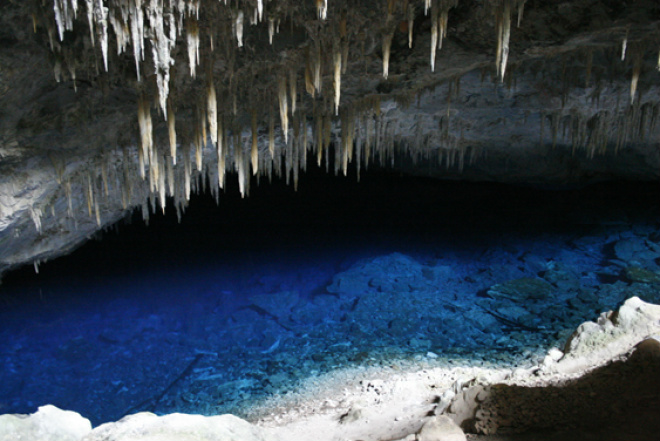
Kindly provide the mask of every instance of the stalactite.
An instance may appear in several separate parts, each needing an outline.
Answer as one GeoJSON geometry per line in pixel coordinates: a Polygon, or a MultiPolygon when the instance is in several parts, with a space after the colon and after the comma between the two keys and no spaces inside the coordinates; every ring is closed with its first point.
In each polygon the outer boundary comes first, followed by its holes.
{"type": "Polygon", "coordinates": [[[284,137],[286,144],[288,141],[288,105],[287,98],[286,77],[282,75],[278,80],[278,93],[281,125],[284,137]]]}
{"type": "Polygon", "coordinates": [[[145,177],[145,172],[144,168],[145,162],[150,157],[153,146],[153,132],[151,116],[150,105],[144,95],[141,95],[138,103],[138,120],[141,138],[141,148],[140,155],[141,153],[140,175],[143,180],[145,177]]]}
{"type": "Polygon", "coordinates": [[[237,44],[239,48],[243,47],[243,40],[244,14],[242,10],[238,10],[234,22],[235,32],[237,40],[237,44]]]}
{"type": "Polygon", "coordinates": [[[439,25],[439,19],[438,15],[436,11],[432,11],[431,43],[430,51],[431,49],[430,58],[431,71],[434,72],[435,70],[435,61],[438,41],[439,25]]]}
{"type": "Polygon", "coordinates": [[[41,220],[42,212],[39,208],[32,206],[29,209],[29,213],[32,220],[39,235],[40,234],[42,233],[42,224],[41,220]]]}
{"type": "Polygon", "coordinates": [[[258,18],[259,22],[263,21],[263,0],[257,0],[257,10],[258,18]]]}
{"type": "Polygon", "coordinates": [[[200,42],[198,22],[189,17],[186,21],[186,38],[188,53],[190,72],[192,78],[196,78],[196,68],[199,63],[199,44],[200,42]]]}
{"type": "Polygon", "coordinates": [[[246,170],[246,166],[244,158],[243,147],[237,142],[235,142],[234,150],[235,154],[235,159],[237,167],[239,186],[239,190],[242,198],[246,197],[247,189],[247,182],[250,173],[246,170]]]}
{"type": "Polygon", "coordinates": [[[273,43],[273,39],[275,28],[275,22],[274,18],[269,18],[268,21],[268,28],[269,40],[269,44],[272,45],[273,43]]]}
{"type": "Polygon", "coordinates": [[[313,79],[314,87],[317,93],[321,93],[322,82],[321,73],[321,47],[318,41],[315,44],[315,50],[313,62],[313,79]]]}
{"type": "Polygon", "coordinates": [[[327,8],[328,10],[327,0],[316,0],[316,5],[319,19],[324,20],[328,19],[327,18],[327,8]]]}
{"type": "Polygon", "coordinates": [[[518,7],[517,27],[520,27],[521,22],[522,22],[524,11],[524,7],[527,0],[519,0],[518,7]]]}
{"type": "Polygon", "coordinates": [[[224,188],[225,174],[226,165],[225,160],[226,154],[225,152],[227,144],[227,135],[225,129],[225,125],[223,121],[221,116],[219,116],[218,123],[218,133],[219,139],[216,151],[217,151],[218,161],[217,165],[218,169],[218,184],[219,188],[224,188]]]}
{"type": "Polygon", "coordinates": [[[323,155],[323,122],[322,117],[319,110],[315,108],[314,123],[314,127],[315,141],[317,157],[317,166],[321,167],[323,155]]]}
{"type": "Polygon", "coordinates": [[[103,158],[102,157],[102,162],[100,166],[103,186],[104,194],[107,198],[109,195],[108,174],[107,163],[108,165],[108,159],[105,154],[103,158]]]}
{"type": "Polygon", "coordinates": [[[505,75],[506,67],[508,61],[511,21],[511,0],[503,0],[503,2],[498,13],[497,20],[497,30],[498,36],[496,58],[497,74],[501,82],[503,81],[505,75]]]}
{"type": "Polygon", "coordinates": [[[259,169],[258,144],[258,131],[257,114],[256,110],[252,110],[251,121],[252,136],[251,157],[251,162],[253,175],[257,175],[259,169]]]}
{"type": "Polygon", "coordinates": [[[289,72],[289,86],[291,105],[291,113],[293,116],[296,112],[297,92],[297,77],[295,69],[291,69],[289,72]]]}
{"type": "Polygon", "coordinates": [[[173,63],[171,52],[175,45],[175,41],[170,39],[164,32],[163,5],[157,0],[150,0],[151,2],[149,9],[149,22],[151,30],[154,34],[150,39],[152,50],[152,55],[156,77],[158,93],[161,109],[164,115],[164,119],[167,120],[167,98],[169,94],[170,67],[173,63]]]}
{"type": "Polygon", "coordinates": [[[85,0],[87,15],[88,24],[90,32],[90,39],[93,48],[95,46],[94,29],[94,0],[85,0]]]}
{"type": "Polygon", "coordinates": [[[108,23],[107,19],[108,15],[108,8],[104,6],[101,0],[97,0],[94,4],[94,19],[96,24],[96,28],[101,46],[104,63],[104,67],[106,72],[108,71],[108,23]]]}
{"type": "Polygon", "coordinates": [[[87,201],[88,214],[91,218],[92,216],[92,210],[94,202],[94,195],[92,185],[92,181],[91,177],[89,173],[87,173],[86,199],[87,201]]]}
{"type": "MultiPolygon", "coordinates": [[[[136,0],[129,11],[130,23],[130,30],[132,41],[138,82],[141,80],[140,71],[140,61],[144,59],[143,51],[144,30],[142,5],[142,0],[136,0]]],[[[101,32],[98,29],[99,20],[98,19],[97,7],[95,6],[95,19],[97,23],[97,30],[100,36],[101,32]]],[[[101,0],[94,0],[96,1],[95,5],[101,4],[101,0]]]]}
{"type": "MultiPolygon", "coordinates": [[[[333,56],[333,60],[334,74],[333,78],[334,94],[334,99],[335,115],[338,115],[339,111],[340,98],[341,92],[341,79],[342,59],[341,54],[336,47],[333,56]]],[[[384,77],[387,78],[387,76],[384,77]]]]}
{"type": "MultiPolygon", "coordinates": [[[[208,80],[207,91],[207,103],[206,114],[208,122],[209,131],[209,135],[213,146],[217,147],[218,139],[218,130],[217,123],[218,119],[216,91],[212,77],[208,80]]],[[[204,135],[204,143],[207,141],[204,135]]]]}
{"type": "Polygon", "coordinates": [[[431,7],[431,0],[425,0],[424,7],[424,13],[426,17],[428,14],[428,12],[431,7]]]}
{"type": "Polygon", "coordinates": [[[622,42],[621,53],[621,61],[625,61],[627,49],[628,36],[628,32],[626,32],[626,36],[624,38],[622,42]]]}
{"type": "Polygon", "coordinates": [[[413,41],[413,32],[414,26],[415,12],[415,8],[414,6],[411,2],[408,7],[408,40],[409,48],[412,49],[413,41]]]}
{"type": "Polygon", "coordinates": [[[188,201],[190,200],[191,188],[191,184],[192,164],[190,158],[190,154],[189,147],[185,146],[183,154],[184,164],[184,192],[185,200],[188,201]]]}
{"type": "Polygon", "coordinates": [[[203,147],[204,145],[201,128],[197,126],[195,128],[195,164],[198,171],[202,171],[203,161],[203,147]]]}
{"type": "Polygon", "coordinates": [[[174,167],[171,161],[166,161],[167,182],[168,184],[168,194],[170,197],[174,197],[176,193],[176,184],[175,180],[174,167]]]}
{"type": "Polygon", "coordinates": [[[99,205],[97,200],[95,200],[94,203],[94,205],[95,219],[98,227],[101,227],[101,221],[99,205]]]}
{"type": "Polygon", "coordinates": [[[173,165],[176,165],[177,144],[176,129],[176,120],[171,97],[167,103],[168,113],[167,111],[168,117],[167,116],[169,140],[170,146],[170,151],[171,161],[173,165]]]}
{"type": "Polygon", "coordinates": [[[443,39],[447,37],[448,14],[448,9],[444,9],[440,11],[440,15],[438,20],[439,22],[439,36],[438,45],[439,49],[443,49],[442,48],[443,39]]]}
{"type": "Polygon", "coordinates": [[[383,56],[383,75],[384,79],[387,79],[389,75],[389,69],[390,53],[393,36],[393,33],[390,32],[383,36],[382,48],[383,56]]]}
{"type": "Polygon", "coordinates": [[[158,184],[159,202],[163,214],[165,213],[166,201],[166,192],[165,177],[166,175],[164,170],[165,166],[163,155],[159,155],[156,159],[160,171],[158,179],[158,184]]]}
{"type": "Polygon", "coordinates": [[[268,131],[269,135],[268,148],[271,160],[274,158],[275,154],[275,143],[274,124],[274,120],[271,109],[270,111],[269,109],[268,131]]]}
{"type": "Polygon", "coordinates": [[[641,55],[636,55],[633,64],[633,69],[631,82],[630,89],[630,94],[631,104],[635,102],[635,98],[637,90],[639,77],[640,75],[642,62],[641,55]]]}

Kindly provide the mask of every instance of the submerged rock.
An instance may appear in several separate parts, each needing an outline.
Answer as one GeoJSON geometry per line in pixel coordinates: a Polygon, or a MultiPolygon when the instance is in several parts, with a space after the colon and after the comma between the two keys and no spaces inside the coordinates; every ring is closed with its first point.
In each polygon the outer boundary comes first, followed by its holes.
{"type": "Polygon", "coordinates": [[[495,285],[488,290],[488,295],[494,298],[505,298],[517,302],[523,302],[527,300],[542,300],[551,296],[554,290],[551,284],[540,278],[529,278],[527,277],[508,281],[504,283],[495,285]]]}
{"type": "Polygon", "coordinates": [[[656,272],[645,269],[638,266],[632,266],[624,269],[624,274],[626,278],[633,282],[645,283],[652,284],[660,284],[660,275],[656,272]]]}
{"type": "Polygon", "coordinates": [[[249,298],[250,303],[259,308],[279,320],[288,319],[294,307],[298,304],[300,299],[298,291],[281,291],[275,293],[254,295],[249,298]]]}

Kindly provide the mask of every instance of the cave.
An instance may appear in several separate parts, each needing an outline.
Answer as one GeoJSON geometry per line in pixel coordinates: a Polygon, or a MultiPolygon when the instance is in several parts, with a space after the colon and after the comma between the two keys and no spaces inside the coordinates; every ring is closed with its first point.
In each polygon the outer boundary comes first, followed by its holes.
{"type": "Polygon", "coordinates": [[[354,440],[656,440],[660,395],[660,114],[660,4],[654,0],[11,0],[0,3],[0,398],[0,438],[83,440],[182,439],[194,432],[199,440],[349,439],[354,440]]]}

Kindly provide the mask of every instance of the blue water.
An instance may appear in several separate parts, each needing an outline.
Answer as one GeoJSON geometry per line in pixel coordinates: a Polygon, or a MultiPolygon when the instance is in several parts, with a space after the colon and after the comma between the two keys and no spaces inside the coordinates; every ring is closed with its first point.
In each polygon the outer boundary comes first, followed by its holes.
{"type": "MultiPolygon", "coordinates": [[[[590,292],[601,293],[603,284],[631,284],[611,262],[613,244],[625,237],[653,239],[658,227],[657,184],[618,183],[565,191],[478,184],[459,184],[374,173],[363,175],[361,181],[317,175],[302,176],[298,193],[278,182],[253,188],[250,198],[242,200],[232,188],[216,203],[208,195],[195,196],[180,225],[173,210],[152,216],[147,228],[135,213],[130,224],[122,223],[70,255],[42,265],[38,275],[28,267],[6,275],[0,293],[0,413],[30,413],[43,403],[77,411],[97,425],[136,411],[206,413],[241,412],[261,398],[295,389],[296,381],[341,367],[387,363],[387,359],[425,357],[429,351],[442,357],[470,358],[475,352],[505,353],[512,357],[555,344],[583,320],[595,318],[599,310],[616,307],[597,300],[574,306],[590,292]],[[557,284],[550,304],[526,305],[530,313],[520,323],[486,313],[491,306],[504,307],[486,294],[491,286],[524,277],[541,278],[550,264],[565,269],[578,284],[570,296],[557,284]],[[362,271],[368,272],[365,284],[337,292],[338,279],[357,281],[362,271]],[[273,307],[264,296],[279,299],[273,307]]],[[[648,286],[648,295],[654,297],[656,286],[648,286]]]]}

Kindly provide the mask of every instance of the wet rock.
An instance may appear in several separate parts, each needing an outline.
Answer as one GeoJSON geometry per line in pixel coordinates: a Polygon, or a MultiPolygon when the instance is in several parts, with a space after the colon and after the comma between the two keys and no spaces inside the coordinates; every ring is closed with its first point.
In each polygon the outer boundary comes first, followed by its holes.
{"type": "Polygon", "coordinates": [[[660,303],[660,286],[655,284],[639,283],[633,283],[625,289],[625,298],[634,297],[638,297],[644,301],[657,304],[660,303]]]}
{"type": "Polygon", "coordinates": [[[513,322],[519,322],[520,319],[528,315],[530,313],[526,309],[519,306],[508,306],[497,308],[496,312],[500,316],[504,318],[513,322]]]}
{"type": "Polygon", "coordinates": [[[255,385],[255,381],[251,379],[241,379],[237,380],[228,382],[222,384],[217,387],[218,392],[223,393],[239,390],[252,387],[255,385]]]}
{"type": "Polygon", "coordinates": [[[420,289],[428,283],[422,274],[422,265],[410,257],[399,253],[392,254],[357,263],[349,270],[335,276],[331,285],[327,287],[328,292],[346,295],[358,295],[371,292],[407,292],[420,289]]]}
{"type": "Polygon", "coordinates": [[[640,237],[634,237],[625,239],[617,241],[614,245],[614,251],[615,255],[618,259],[631,265],[646,266],[650,265],[655,266],[654,260],[660,257],[660,253],[656,252],[649,248],[645,239],[640,237]]]}
{"type": "Polygon", "coordinates": [[[627,279],[633,282],[645,283],[652,284],[660,284],[660,274],[637,266],[628,267],[624,270],[624,274],[627,279]]]}
{"type": "Polygon", "coordinates": [[[488,290],[488,295],[494,298],[503,298],[511,300],[515,302],[523,302],[527,300],[542,300],[551,296],[554,290],[551,284],[544,280],[539,278],[519,278],[495,285],[488,290]]]}
{"type": "Polygon", "coordinates": [[[417,350],[427,350],[431,348],[432,344],[431,340],[419,338],[413,338],[409,341],[409,345],[413,348],[417,350]]]}
{"type": "Polygon", "coordinates": [[[467,439],[461,428],[456,425],[450,418],[444,415],[440,415],[430,420],[423,425],[417,435],[417,441],[464,441],[467,439]]]}
{"type": "Polygon", "coordinates": [[[307,326],[320,324],[323,322],[335,322],[339,321],[344,313],[341,308],[346,306],[346,302],[341,302],[335,295],[317,295],[309,302],[299,303],[292,311],[289,318],[293,323],[307,326]]]}
{"type": "Polygon", "coordinates": [[[555,286],[559,290],[563,292],[576,291],[580,288],[580,280],[573,272],[560,265],[555,265],[554,268],[550,269],[543,274],[543,278],[548,282],[555,286]]]}
{"type": "Polygon", "coordinates": [[[275,374],[268,377],[268,382],[275,388],[279,388],[281,387],[288,382],[289,382],[289,376],[284,373],[280,372],[275,374]]]}
{"type": "Polygon", "coordinates": [[[10,414],[0,415],[0,440],[13,441],[25,440],[44,441],[78,441],[92,430],[92,426],[89,420],[75,412],[62,410],[52,405],[40,406],[37,412],[29,415],[16,415],[10,414]]]}
{"type": "Polygon", "coordinates": [[[434,266],[428,266],[422,268],[422,276],[431,284],[438,287],[438,284],[445,282],[451,278],[455,275],[455,271],[450,266],[444,265],[438,265],[434,266]]]}
{"type": "Polygon", "coordinates": [[[629,285],[622,281],[618,281],[612,284],[604,284],[599,287],[597,296],[599,300],[599,305],[604,308],[609,309],[616,305],[618,305],[626,299],[626,292],[629,285]]]}
{"type": "Polygon", "coordinates": [[[299,293],[296,291],[281,291],[275,293],[254,295],[256,296],[250,296],[249,301],[254,305],[280,320],[288,319],[293,308],[297,305],[300,300],[299,293]]]}

